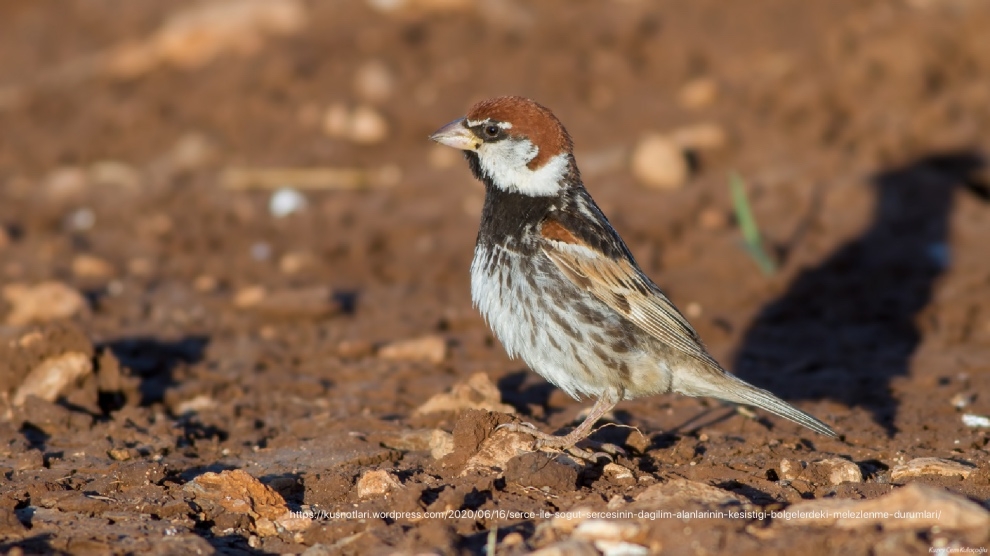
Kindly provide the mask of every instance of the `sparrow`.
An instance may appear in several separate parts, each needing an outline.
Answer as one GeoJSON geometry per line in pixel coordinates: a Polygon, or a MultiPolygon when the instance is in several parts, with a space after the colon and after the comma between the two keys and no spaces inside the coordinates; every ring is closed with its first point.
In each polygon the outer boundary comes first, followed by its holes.
{"type": "Polygon", "coordinates": [[[504,96],[481,101],[471,107],[465,117],[450,122],[429,137],[437,143],[463,150],[473,175],[484,184],[486,193],[470,272],[472,300],[511,358],[520,357],[530,368],[577,400],[586,395],[597,400],[586,418],[568,434],[560,436],[543,433],[530,426],[510,425],[503,427],[535,436],[537,446],[567,450],[591,434],[593,425],[622,400],[672,392],[690,396],[704,396],[757,407],[828,436],[836,436],[832,429],[812,416],[727,372],[708,352],[697,332],[657,285],[639,267],[629,249],[584,187],[573,153],[573,141],[557,117],[547,107],[520,96],[504,96]]]}

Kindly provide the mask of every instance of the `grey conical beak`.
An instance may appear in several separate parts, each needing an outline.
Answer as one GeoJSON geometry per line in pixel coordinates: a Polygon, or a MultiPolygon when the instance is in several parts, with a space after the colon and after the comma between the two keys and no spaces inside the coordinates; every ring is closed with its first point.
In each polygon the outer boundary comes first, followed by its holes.
{"type": "Polygon", "coordinates": [[[471,130],[466,127],[464,118],[460,118],[444,126],[431,135],[430,139],[444,145],[458,149],[476,151],[482,142],[471,130]]]}

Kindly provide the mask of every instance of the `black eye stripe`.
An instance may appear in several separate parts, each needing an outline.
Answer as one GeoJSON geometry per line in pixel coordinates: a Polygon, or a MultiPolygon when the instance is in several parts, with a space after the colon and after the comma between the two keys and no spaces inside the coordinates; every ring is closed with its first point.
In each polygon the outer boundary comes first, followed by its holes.
{"type": "Polygon", "coordinates": [[[487,142],[491,142],[498,141],[506,137],[505,131],[499,123],[490,121],[486,121],[471,128],[478,137],[487,142]]]}

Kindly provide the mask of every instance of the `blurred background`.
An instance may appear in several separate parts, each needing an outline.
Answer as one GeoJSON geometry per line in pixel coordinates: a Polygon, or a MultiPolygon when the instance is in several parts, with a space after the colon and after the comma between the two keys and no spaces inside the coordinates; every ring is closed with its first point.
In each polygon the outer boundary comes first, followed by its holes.
{"type": "MultiPolygon", "coordinates": [[[[990,4],[976,0],[697,1],[346,0],[221,0],[145,2],[126,0],[3,0],[0,13],[0,332],[10,363],[0,369],[11,424],[33,423],[39,434],[8,434],[44,461],[55,448],[105,441],[119,413],[147,426],[163,411],[171,429],[115,449],[152,446],[139,457],[190,446],[181,470],[218,461],[221,453],[315,437],[329,430],[378,431],[418,423],[450,429],[453,421],[412,416],[423,401],[480,370],[489,374],[506,402],[544,427],[565,426],[582,407],[506,357],[470,305],[468,269],[484,193],[457,152],[430,144],[426,136],[479,100],[502,94],[526,95],[551,108],[572,134],[585,183],[645,269],[689,317],[720,361],[868,445],[935,451],[953,449],[960,435],[984,435],[967,446],[967,458],[986,453],[986,433],[965,427],[958,412],[990,413],[983,391],[990,391],[990,273],[986,154],[990,148],[990,4]],[[75,350],[96,362],[43,395],[23,385],[36,361],[75,350]],[[728,182],[733,171],[741,177],[773,271],[763,273],[742,239],[728,182]],[[45,339],[26,356],[24,336],[40,326],[45,339]],[[46,411],[65,416],[55,424],[34,423],[46,411]]],[[[663,397],[620,405],[618,420],[655,431],[675,429],[709,408],[713,424],[733,417],[702,401],[663,397]]]]}

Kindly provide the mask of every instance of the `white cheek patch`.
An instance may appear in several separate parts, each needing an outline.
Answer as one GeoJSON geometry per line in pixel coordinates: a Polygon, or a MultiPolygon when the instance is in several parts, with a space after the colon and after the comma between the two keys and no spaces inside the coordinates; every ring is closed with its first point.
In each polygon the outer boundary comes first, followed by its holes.
{"type": "Polygon", "coordinates": [[[498,187],[508,192],[515,192],[532,196],[549,196],[558,193],[561,188],[568,169],[568,157],[564,152],[551,158],[542,166],[534,170],[526,165],[538,155],[539,149],[529,141],[510,138],[492,143],[483,143],[477,152],[481,169],[498,187]]]}

